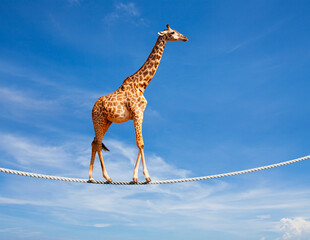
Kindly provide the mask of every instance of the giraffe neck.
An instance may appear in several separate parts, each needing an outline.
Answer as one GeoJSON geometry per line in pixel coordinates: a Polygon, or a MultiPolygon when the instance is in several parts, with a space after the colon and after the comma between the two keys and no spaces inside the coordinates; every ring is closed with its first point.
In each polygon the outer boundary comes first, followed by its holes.
{"type": "Polygon", "coordinates": [[[159,36],[151,52],[146,61],[138,71],[129,77],[125,80],[122,86],[127,85],[133,83],[134,87],[136,88],[143,93],[155,74],[157,70],[159,64],[166,44],[167,42],[166,38],[163,36],[159,36]]]}

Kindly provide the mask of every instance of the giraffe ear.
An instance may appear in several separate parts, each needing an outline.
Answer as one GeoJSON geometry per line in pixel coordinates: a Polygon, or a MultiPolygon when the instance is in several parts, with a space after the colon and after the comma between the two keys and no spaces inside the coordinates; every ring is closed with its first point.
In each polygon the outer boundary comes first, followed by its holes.
{"type": "Polygon", "coordinates": [[[162,36],[165,34],[162,32],[158,32],[159,35],[162,36]]]}

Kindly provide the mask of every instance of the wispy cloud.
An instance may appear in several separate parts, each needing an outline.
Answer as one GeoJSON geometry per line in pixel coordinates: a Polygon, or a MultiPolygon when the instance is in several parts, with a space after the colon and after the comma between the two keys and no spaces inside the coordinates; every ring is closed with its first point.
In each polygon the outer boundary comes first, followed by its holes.
{"type": "Polygon", "coordinates": [[[115,5],[115,6],[114,10],[110,13],[106,15],[103,19],[105,23],[110,25],[111,24],[115,23],[120,20],[124,21],[129,21],[137,25],[141,24],[145,24],[145,19],[141,17],[140,11],[138,9],[134,2],[130,2],[124,3],[120,2],[115,5]]]}
{"type": "Polygon", "coordinates": [[[33,200],[28,200],[16,199],[12,198],[0,197],[0,204],[18,205],[26,205],[43,206],[55,206],[55,204],[53,204],[49,201],[33,200]]]}
{"type": "Polygon", "coordinates": [[[226,52],[228,54],[232,53],[238,50],[239,49],[244,47],[251,43],[256,41],[267,36],[275,31],[281,27],[283,27],[281,26],[293,17],[291,16],[288,17],[283,19],[271,25],[266,29],[260,33],[254,36],[248,38],[242,41],[241,41],[228,49],[226,52]]]}
{"type": "Polygon", "coordinates": [[[34,239],[32,238],[38,239],[35,237],[39,237],[42,238],[42,233],[38,231],[27,231],[27,230],[20,227],[18,228],[9,228],[1,230],[0,228],[0,233],[9,233],[11,237],[12,236],[13,236],[19,239],[34,239]]]}
{"type": "MultiPolygon", "coordinates": [[[[168,223],[174,222],[173,228],[185,227],[214,231],[240,232],[258,234],[258,228],[262,231],[274,231],[269,227],[274,225],[274,217],[264,218],[258,217],[254,219],[248,217],[258,212],[280,213],[284,214],[297,207],[301,211],[310,207],[308,201],[300,201],[301,194],[295,190],[287,191],[284,199],[280,190],[258,190],[248,198],[247,190],[243,190],[232,192],[233,185],[215,181],[213,184],[205,184],[195,183],[180,185],[154,186],[129,186],[107,187],[90,185],[70,185],[48,184],[49,191],[48,198],[43,196],[41,187],[32,189],[24,198],[32,198],[28,200],[15,198],[0,198],[0,204],[22,204],[36,206],[47,206],[53,212],[60,208],[63,214],[69,213],[85,218],[84,221],[73,223],[88,226],[92,222],[92,226],[99,227],[117,226],[122,225],[168,229],[172,226],[168,223]],[[298,204],[282,204],[286,202],[291,202],[298,199],[298,204]],[[110,223],[97,223],[100,215],[102,220],[110,223]],[[31,200],[40,194],[40,201],[31,200]],[[84,215],[91,215],[93,218],[88,218],[84,215]]],[[[60,218],[60,222],[72,220],[60,218]]],[[[19,191],[19,195],[23,195],[23,191],[19,191]]],[[[21,183],[19,189],[25,184],[21,183]]]]}
{"type": "Polygon", "coordinates": [[[66,0],[68,1],[70,5],[80,5],[83,0],[66,0]]]}
{"type": "Polygon", "coordinates": [[[12,89],[4,87],[0,87],[0,104],[4,106],[15,110],[11,112],[13,112],[17,110],[19,111],[23,109],[26,110],[34,110],[47,111],[47,110],[51,111],[54,106],[54,109],[57,105],[56,102],[52,100],[38,99],[37,99],[33,97],[33,93],[31,94],[26,91],[22,91],[14,89],[12,89]]]}
{"type": "Polygon", "coordinates": [[[1,112],[2,116],[17,121],[27,122],[27,116],[47,114],[54,115],[52,116],[66,114],[69,108],[71,114],[79,118],[89,116],[92,107],[97,98],[106,93],[102,92],[96,92],[85,89],[80,89],[70,85],[56,83],[52,80],[54,77],[58,79],[67,79],[71,77],[64,74],[57,74],[53,77],[39,74],[35,69],[27,69],[22,67],[17,64],[6,62],[0,59],[0,72],[4,73],[13,77],[22,76],[24,80],[38,85],[36,88],[32,87],[31,89],[19,87],[19,84],[14,84],[14,87],[10,86],[0,86],[0,105],[4,111],[1,112]],[[49,92],[49,96],[45,94],[49,92]]]}
{"type": "MultiPolygon", "coordinates": [[[[168,230],[171,226],[170,222],[174,222],[174,228],[187,226],[205,230],[235,232],[235,228],[243,231],[276,231],[269,226],[275,226],[275,215],[282,214],[288,214],[293,208],[295,213],[302,212],[309,215],[310,204],[308,200],[310,195],[309,190],[288,189],[284,191],[276,186],[261,187],[253,186],[246,188],[228,182],[220,181],[189,183],[160,186],[156,185],[142,186],[106,186],[74,184],[62,184],[47,181],[42,185],[34,181],[23,183],[16,176],[16,181],[9,183],[5,192],[11,196],[4,196],[0,194],[0,205],[18,205],[37,206],[48,208],[48,214],[68,224],[91,226],[101,228],[117,225],[154,227],[168,230]],[[67,213],[76,215],[74,222],[60,216],[67,213]],[[29,188],[29,183],[37,186],[29,188]],[[15,195],[17,186],[19,190],[15,195]],[[48,194],[44,194],[48,188],[48,194]],[[87,218],[89,214],[93,218],[87,218]]],[[[74,140],[57,146],[51,146],[42,143],[35,139],[2,134],[0,137],[2,150],[13,156],[21,168],[36,169],[42,167],[47,174],[53,172],[87,178],[87,172],[90,154],[90,144],[86,141],[78,141],[74,140]],[[75,145],[80,146],[77,148],[71,147],[75,145]],[[63,168],[57,170],[55,166],[63,168]]],[[[109,174],[115,180],[131,180],[134,163],[137,153],[136,147],[113,139],[107,139],[111,152],[105,153],[104,157],[109,174]]],[[[151,176],[155,179],[187,177],[190,172],[172,165],[159,156],[146,154],[147,162],[151,176]]],[[[284,236],[293,236],[292,234],[301,230],[307,232],[309,222],[305,219],[282,219],[276,230],[284,236]]],[[[98,161],[96,161],[95,178],[102,178],[98,161]]]]}
{"type": "Polygon", "coordinates": [[[101,224],[95,224],[92,226],[99,228],[105,228],[111,226],[111,224],[105,224],[99,223],[101,224]]]}
{"type": "Polygon", "coordinates": [[[16,231],[17,228],[8,228],[4,229],[0,229],[0,232],[7,232],[16,231]]]}
{"type": "Polygon", "coordinates": [[[126,4],[127,3],[121,3],[121,2],[117,4],[116,7],[117,10],[122,11],[131,16],[139,16],[140,14],[135,4],[131,2],[130,2],[126,4]]]}
{"type": "MultiPolygon", "coordinates": [[[[39,140],[32,140],[28,138],[10,134],[0,134],[0,148],[8,155],[13,157],[16,163],[17,163],[22,167],[27,168],[32,167],[36,169],[40,168],[40,166],[49,167],[59,168],[63,167],[65,162],[69,159],[69,154],[65,150],[64,146],[49,146],[45,144],[41,143],[34,143],[39,140]]],[[[9,162],[14,162],[13,160],[9,162]]]]}
{"type": "Polygon", "coordinates": [[[153,109],[152,109],[149,105],[147,109],[146,107],[145,116],[151,119],[162,120],[163,118],[159,112],[153,109]]]}
{"type": "Polygon", "coordinates": [[[10,63],[9,62],[2,59],[0,59],[0,72],[11,75],[11,76],[20,77],[24,78],[30,81],[38,83],[44,85],[42,84],[49,86],[55,86],[55,83],[49,79],[45,77],[43,77],[33,71],[32,71],[27,68],[10,63]]]}

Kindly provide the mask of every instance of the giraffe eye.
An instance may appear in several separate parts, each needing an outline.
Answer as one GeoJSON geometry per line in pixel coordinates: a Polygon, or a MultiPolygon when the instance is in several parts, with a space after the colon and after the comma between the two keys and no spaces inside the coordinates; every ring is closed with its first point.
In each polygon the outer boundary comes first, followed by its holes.
{"type": "Polygon", "coordinates": [[[171,34],[174,34],[176,32],[171,32],[171,34]]]}

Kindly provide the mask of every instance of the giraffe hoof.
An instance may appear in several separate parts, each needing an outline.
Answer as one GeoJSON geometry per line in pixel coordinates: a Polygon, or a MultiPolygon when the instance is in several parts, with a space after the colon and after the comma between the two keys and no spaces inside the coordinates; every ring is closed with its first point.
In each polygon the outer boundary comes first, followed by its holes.
{"type": "Polygon", "coordinates": [[[151,182],[151,178],[149,177],[144,178],[146,179],[146,182],[151,182]]]}
{"type": "Polygon", "coordinates": [[[112,181],[112,179],[110,178],[105,179],[107,180],[107,182],[111,183],[112,181]]]}
{"type": "Polygon", "coordinates": [[[134,183],[137,183],[138,181],[138,179],[134,177],[133,180],[134,183]]]}
{"type": "Polygon", "coordinates": [[[88,183],[95,183],[96,182],[94,178],[90,178],[88,181],[88,183]]]}

